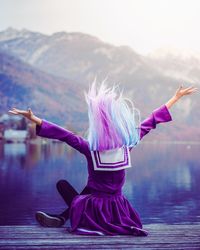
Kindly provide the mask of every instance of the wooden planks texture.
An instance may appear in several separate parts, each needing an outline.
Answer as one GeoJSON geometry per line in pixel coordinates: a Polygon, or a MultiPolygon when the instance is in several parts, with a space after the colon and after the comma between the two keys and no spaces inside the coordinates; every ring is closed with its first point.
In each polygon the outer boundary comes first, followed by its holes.
{"type": "Polygon", "coordinates": [[[144,225],[144,229],[149,230],[149,236],[145,237],[125,236],[82,236],[69,234],[65,227],[59,228],[44,228],[36,225],[30,226],[0,226],[0,249],[6,250],[19,249],[56,249],[54,250],[61,249],[153,249],[186,249],[190,250],[195,249],[200,249],[200,225],[177,225],[155,224],[150,225],[144,225]]]}

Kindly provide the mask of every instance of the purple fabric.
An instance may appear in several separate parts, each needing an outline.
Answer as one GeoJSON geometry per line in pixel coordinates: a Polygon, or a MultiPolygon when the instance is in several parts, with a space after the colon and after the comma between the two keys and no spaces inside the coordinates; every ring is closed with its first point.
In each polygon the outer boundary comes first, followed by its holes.
{"type": "MultiPolygon", "coordinates": [[[[148,235],[147,231],[143,230],[141,221],[138,213],[130,204],[122,193],[122,187],[125,181],[125,170],[111,171],[95,171],[94,169],[88,141],[77,135],[57,125],[44,120],[42,120],[41,126],[36,126],[36,134],[43,137],[60,140],[68,144],[83,154],[84,154],[87,160],[88,170],[88,178],[87,187],[91,189],[91,194],[85,195],[77,195],[73,200],[70,211],[71,232],[79,234],[97,234],[95,231],[108,235],[130,234],[131,235],[148,235]]],[[[140,140],[152,129],[155,129],[157,124],[167,122],[173,120],[166,106],[163,105],[152,112],[150,116],[141,123],[140,130],[140,140]]]]}

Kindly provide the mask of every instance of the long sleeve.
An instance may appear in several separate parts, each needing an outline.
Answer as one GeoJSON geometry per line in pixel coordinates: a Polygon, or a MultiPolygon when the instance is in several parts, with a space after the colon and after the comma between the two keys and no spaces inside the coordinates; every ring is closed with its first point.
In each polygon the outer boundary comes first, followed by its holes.
{"type": "Polygon", "coordinates": [[[149,133],[151,129],[155,129],[157,124],[171,121],[172,119],[171,115],[168,109],[165,104],[161,106],[153,111],[151,115],[141,123],[140,128],[140,140],[148,133],[149,133]]]}
{"type": "Polygon", "coordinates": [[[76,135],[72,132],[61,127],[53,123],[47,121],[43,119],[41,125],[36,125],[36,135],[47,138],[52,139],[57,139],[66,143],[80,152],[84,154],[87,154],[89,149],[89,146],[87,140],[86,140],[80,136],[76,135]]]}

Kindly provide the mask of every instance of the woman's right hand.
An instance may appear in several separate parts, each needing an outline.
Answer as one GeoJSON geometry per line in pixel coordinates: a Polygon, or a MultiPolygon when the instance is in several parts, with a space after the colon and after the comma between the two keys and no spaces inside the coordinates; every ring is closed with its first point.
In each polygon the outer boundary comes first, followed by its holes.
{"type": "Polygon", "coordinates": [[[12,109],[8,111],[8,113],[16,115],[23,115],[25,117],[38,125],[41,125],[42,123],[42,119],[39,118],[35,116],[30,108],[27,110],[19,110],[21,109],[12,108],[12,109]]]}
{"type": "Polygon", "coordinates": [[[33,113],[30,108],[26,111],[27,110],[22,110],[14,108],[13,108],[7,112],[11,113],[10,114],[18,115],[22,115],[27,118],[31,120],[32,120],[33,116],[33,113]]]}

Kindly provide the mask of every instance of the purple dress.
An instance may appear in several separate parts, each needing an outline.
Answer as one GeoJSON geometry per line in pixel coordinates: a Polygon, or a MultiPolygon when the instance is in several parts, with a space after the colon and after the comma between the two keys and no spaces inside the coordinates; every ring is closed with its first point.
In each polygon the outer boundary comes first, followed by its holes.
{"type": "MultiPolygon", "coordinates": [[[[88,141],[81,137],[57,125],[44,120],[42,120],[41,126],[36,125],[36,134],[43,137],[60,140],[68,144],[83,154],[84,154],[87,160],[88,170],[88,179],[87,186],[91,189],[91,194],[81,195],[77,195],[73,200],[70,211],[71,232],[78,234],[107,235],[130,235],[145,236],[149,233],[142,228],[142,224],[139,215],[122,193],[122,187],[125,181],[125,169],[114,171],[96,171],[94,168],[88,141]]],[[[165,104],[162,106],[152,112],[150,116],[141,123],[140,130],[140,140],[152,129],[155,129],[157,124],[167,122],[173,120],[165,104]]]]}

